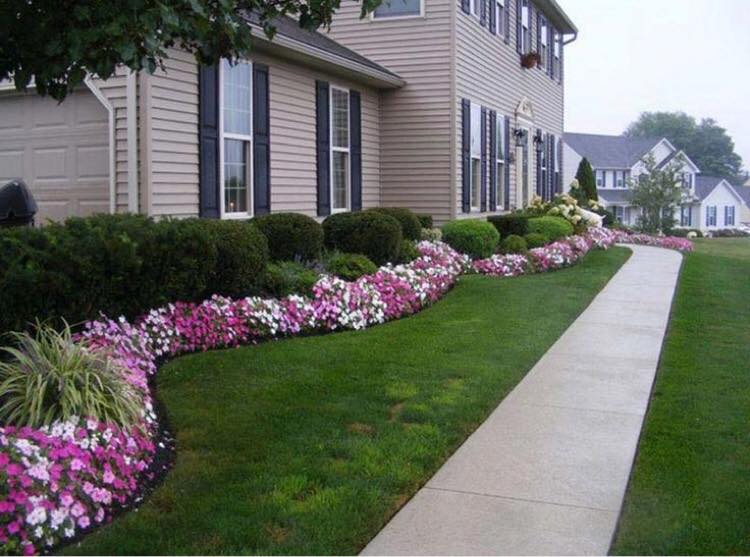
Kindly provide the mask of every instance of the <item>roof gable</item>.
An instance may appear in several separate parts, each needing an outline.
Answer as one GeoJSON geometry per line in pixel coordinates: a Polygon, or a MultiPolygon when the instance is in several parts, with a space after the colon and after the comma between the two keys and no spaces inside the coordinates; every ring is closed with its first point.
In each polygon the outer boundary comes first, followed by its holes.
{"type": "Polygon", "coordinates": [[[629,169],[639,161],[650,151],[664,140],[661,138],[632,138],[624,136],[618,136],[591,134],[564,133],[564,140],[567,145],[583,157],[587,158],[594,168],[603,169],[629,169]]]}
{"type": "Polygon", "coordinates": [[[697,175],[695,183],[695,195],[700,201],[704,200],[718,187],[722,186],[726,187],[735,198],[742,203],[746,202],[743,196],[739,194],[737,190],[725,179],[718,177],[701,175],[697,175]]]}

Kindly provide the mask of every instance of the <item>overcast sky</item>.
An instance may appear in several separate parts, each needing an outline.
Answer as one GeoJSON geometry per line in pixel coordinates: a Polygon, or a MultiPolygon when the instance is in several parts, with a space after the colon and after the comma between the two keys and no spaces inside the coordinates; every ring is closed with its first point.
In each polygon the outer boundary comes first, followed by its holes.
{"type": "Polygon", "coordinates": [[[697,118],[712,117],[731,134],[746,169],[750,168],[750,0],[557,0],[579,28],[579,38],[565,49],[566,81],[565,131],[619,134],[644,111],[683,111],[697,118]]]}

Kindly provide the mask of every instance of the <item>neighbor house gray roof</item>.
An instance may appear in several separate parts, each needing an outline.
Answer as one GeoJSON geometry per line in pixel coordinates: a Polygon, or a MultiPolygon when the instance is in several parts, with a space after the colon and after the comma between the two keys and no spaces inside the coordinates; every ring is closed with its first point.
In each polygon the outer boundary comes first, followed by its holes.
{"type": "Polygon", "coordinates": [[[697,175],[695,182],[695,191],[696,197],[700,200],[705,199],[716,187],[723,179],[719,177],[701,175],[697,175]]]}
{"type": "Polygon", "coordinates": [[[640,160],[656,145],[664,138],[631,138],[624,136],[616,136],[592,134],[570,133],[564,133],[564,140],[570,147],[583,157],[587,158],[594,169],[629,169],[640,160]]]}
{"type": "Polygon", "coordinates": [[[746,186],[735,186],[734,189],[743,200],[748,207],[750,207],[750,187],[746,186]]]}
{"type": "MultiPolygon", "coordinates": [[[[286,15],[272,19],[270,24],[276,28],[276,36],[284,37],[313,48],[370,68],[390,75],[396,78],[400,78],[397,74],[333,40],[322,33],[301,28],[297,21],[286,15]]],[[[253,12],[247,12],[243,15],[249,23],[257,27],[261,25],[259,16],[253,12]]],[[[266,39],[264,33],[260,38],[266,39]]]]}
{"type": "Polygon", "coordinates": [[[616,190],[598,190],[598,197],[602,200],[609,204],[626,204],[630,202],[630,190],[626,189],[618,189],[616,190]]]}

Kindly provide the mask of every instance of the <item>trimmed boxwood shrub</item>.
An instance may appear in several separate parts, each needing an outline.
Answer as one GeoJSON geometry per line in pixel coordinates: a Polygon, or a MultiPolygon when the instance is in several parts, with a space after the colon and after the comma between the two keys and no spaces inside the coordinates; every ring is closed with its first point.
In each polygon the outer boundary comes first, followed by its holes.
{"type": "Polygon", "coordinates": [[[319,258],[323,245],[323,230],[320,224],[312,218],[298,213],[274,213],[256,217],[250,222],[258,227],[266,238],[268,243],[269,257],[275,261],[289,260],[304,261],[312,261],[319,258]]]}
{"type": "Polygon", "coordinates": [[[528,225],[529,216],[518,213],[513,213],[511,214],[490,216],[487,219],[497,230],[503,238],[512,235],[523,236],[529,232],[528,225]]]}
{"type": "Polygon", "coordinates": [[[215,293],[241,295],[254,292],[267,260],[266,243],[261,233],[245,223],[213,222],[196,219],[154,221],[146,217],[130,215],[97,215],[92,217],[68,219],[64,224],[50,224],[40,229],[18,228],[0,229],[0,332],[28,329],[31,322],[37,319],[59,327],[63,318],[73,326],[98,316],[100,311],[113,318],[123,315],[131,319],[148,310],[174,301],[199,301],[215,293]]]}
{"type": "Polygon", "coordinates": [[[426,214],[417,214],[417,218],[418,218],[421,225],[423,229],[429,229],[433,228],[434,224],[433,223],[433,219],[432,215],[426,214]]]}
{"type": "Polygon", "coordinates": [[[365,256],[360,254],[342,253],[336,253],[326,262],[326,271],[348,281],[353,281],[364,275],[373,274],[377,271],[377,266],[369,259],[365,256]]]}
{"type": "Polygon", "coordinates": [[[456,250],[475,258],[487,258],[493,254],[501,237],[495,227],[486,221],[471,219],[451,221],[442,226],[443,240],[456,250]]]}
{"type": "Polygon", "coordinates": [[[528,248],[531,249],[545,246],[546,244],[550,243],[549,237],[545,235],[540,233],[533,232],[525,235],[524,238],[526,242],[528,248]]]}
{"type": "Polygon", "coordinates": [[[573,225],[563,218],[552,216],[545,216],[528,219],[528,231],[543,234],[548,237],[551,241],[555,241],[561,238],[572,235],[574,231],[573,225]]]}
{"type": "Polygon", "coordinates": [[[240,221],[205,219],[198,221],[207,234],[211,235],[217,251],[215,265],[207,295],[216,294],[233,297],[243,297],[257,292],[259,281],[263,274],[268,260],[268,244],[266,238],[258,227],[240,221]]]}
{"type": "Polygon", "coordinates": [[[380,212],[370,211],[362,212],[346,212],[333,214],[324,220],[323,227],[326,247],[348,253],[359,253],[365,255],[378,265],[397,261],[403,236],[401,226],[397,220],[391,216],[380,212]]]}
{"type": "Polygon", "coordinates": [[[266,295],[279,298],[293,294],[312,295],[312,288],[317,281],[319,277],[318,273],[312,269],[306,268],[303,264],[292,261],[269,262],[263,280],[263,291],[266,295]]]}
{"type": "Polygon", "coordinates": [[[529,250],[526,241],[523,237],[515,235],[510,235],[502,240],[500,247],[500,252],[507,254],[516,254],[525,253],[529,250]]]}
{"type": "Polygon", "coordinates": [[[419,256],[416,246],[414,242],[410,240],[404,239],[401,243],[398,260],[397,262],[402,264],[411,262],[419,256]]]}
{"type": "Polygon", "coordinates": [[[388,215],[396,219],[400,224],[403,238],[407,240],[420,240],[422,226],[417,216],[409,209],[396,207],[379,207],[366,210],[369,211],[388,215]]]}

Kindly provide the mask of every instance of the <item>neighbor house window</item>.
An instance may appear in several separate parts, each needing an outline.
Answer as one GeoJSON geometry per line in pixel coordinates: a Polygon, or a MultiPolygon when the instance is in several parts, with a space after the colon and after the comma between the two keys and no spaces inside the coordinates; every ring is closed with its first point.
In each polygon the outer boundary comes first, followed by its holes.
{"type": "Polygon", "coordinates": [[[330,91],[331,123],[330,127],[331,133],[331,189],[332,211],[338,211],[346,210],[349,206],[350,174],[350,140],[349,117],[349,91],[331,86],[330,91]]]}
{"type": "Polygon", "coordinates": [[[604,188],[604,176],[603,171],[597,169],[596,174],[596,184],[597,188],[604,188]]]}
{"type": "Polygon", "coordinates": [[[692,185],[692,174],[688,173],[683,173],[682,176],[682,186],[686,189],[690,189],[692,185]]]}
{"type": "Polygon", "coordinates": [[[482,118],[481,107],[472,103],[471,108],[471,204],[472,210],[480,210],[481,204],[481,123],[482,118]]]}
{"type": "Polygon", "coordinates": [[[692,226],[692,214],[690,206],[681,206],[681,213],[680,222],[681,226],[685,226],[687,227],[692,226]]]}
{"type": "Polygon", "coordinates": [[[624,176],[624,172],[620,171],[615,171],[616,183],[616,187],[620,188],[624,188],[625,187],[624,176]]]}
{"type": "Polygon", "coordinates": [[[373,11],[373,19],[379,19],[418,16],[422,16],[422,0],[385,0],[373,11]]]}
{"type": "Polygon", "coordinates": [[[717,206],[708,206],[706,209],[706,226],[716,226],[717,206]]]}
{"type": "Polygon", "coordinates": [[[241,61],[233,65],[223,59],[221,67],[221,78],[222,82],[220,103],[221,109],[221,142],[222,146],[221,157],[222,214],[226,216],[243,216],[251,213],[250,200],[251,183],[252,103],[252,64],[241,61]]]}
{"type": "Polygon", "coordinates": [[[724,211],[725,215],[725,226],[733,226],[735,223],[735,206],[725,206],[724,211]]]}
{"type": "Polygon", "coordinates": [[[540,58],[539,67],[543,69],[547,66],[548,56],[548,44],[549,36],[547,22],[543,15],[539,14],[538,18],[537,37],[537,43],[539,46],[539,52],[540,58]]]}
{"type": "Polygon", "coordinates": [[[498,114],[496,126],[496,159],[497,157],[496,168],[495,198],[499,207],[504,207],[505,163],[505,118],[498,114]]]}
{"type": "Polygon", "coordinates": [[[506,32],[505,27],[505,0],[495,0],[495,7],[496,15],[495,19],[496,23],[496,33],[500,36],[504,36],[505,32],[506,32]]]}
{"type": "Polygon", "coordinates": [[[618,222],[623,223],[625,222],[625,208],[622,206],[614,206],[613,209],[613,213],[618,222]]]}

